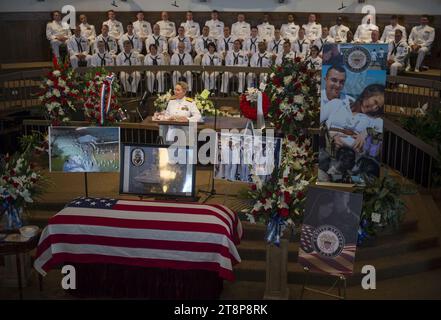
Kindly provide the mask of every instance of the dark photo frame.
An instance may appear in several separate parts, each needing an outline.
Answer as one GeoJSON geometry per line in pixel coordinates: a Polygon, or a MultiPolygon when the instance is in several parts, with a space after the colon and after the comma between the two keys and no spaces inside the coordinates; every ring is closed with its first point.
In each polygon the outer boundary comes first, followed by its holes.
{"type": "Polygon", "coordinates": [[[143,144],[121,143],[120,183],[119,194],[128,194],[140,196],[148,196],[172,198],[195,198],[196,166],[194,159],[197,155],[196,150],[187,146],[176,147],[168,145],[152,144],[143,144]],[[185,165],[180,162],[174,164],[169,162],[169,156],[172,148],[175,148],[174,155],[177,151],[181,160],[185,160],[185,165]]]}

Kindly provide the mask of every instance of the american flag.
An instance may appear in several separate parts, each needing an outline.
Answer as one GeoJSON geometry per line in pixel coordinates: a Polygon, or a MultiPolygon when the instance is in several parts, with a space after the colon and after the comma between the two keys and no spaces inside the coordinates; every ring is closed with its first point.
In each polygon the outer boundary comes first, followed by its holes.
{"type": "Polygon", "coordinates": [[[199,269],[215,271],[225,280],[234,280],[232,266],[241,261],[236,247],[242,236],[242,226],[235,213],[225,206],[194,203],[180,203],[161,201],[119,200],[115,199],[82,197],[72,201],[63,209],[50,219],[40,238],[34,268],[44,276],[48,270],[58,265],[69,263],[95,263],[122,264],[136,266],[178,269],[199,269]]]}
{"type": "Polygon", "coordinates": [[[337,255],[333,257],[324,256],[318,252],[315,246],[313,237],[316,229],[313,225],[302,224],[298,261],[303,267],[307,267],[310,271],[330,274],[333,275],[349,275],[353,273],[354,262],[355,258],[356,244],[345,244],[342,251],[337,255]]]}

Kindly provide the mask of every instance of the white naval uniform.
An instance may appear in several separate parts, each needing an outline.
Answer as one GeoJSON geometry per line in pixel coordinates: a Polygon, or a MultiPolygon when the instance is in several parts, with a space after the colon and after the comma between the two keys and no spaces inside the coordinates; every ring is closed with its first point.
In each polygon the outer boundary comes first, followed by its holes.
{"type": "Polygon", "coordinates": [[[110,53],[103,51],[105,52],[97,52],[91,56],[91,66],[94,67],[98,67],[113,66],[114,64],[114,59],[110,53]]]}
{"type": "Polygon", "coordinates": [[[288,53],[284,55],[283,51],[277,55],[275,62],[276,65],[281,65],[283,61],[283,59],[288,59],[293,60],[298,56],[296,52],[291,51],[288,53]]]}
{"type": "MultiPolygon", "coordinates": [[[[146,71],[146,76],[147,88],[150,93],[154,92],[154,84],[156,79],[158,84],[157,91],[157,92],[161,93],[164,92],[164,78],[165,72],[163,71],[158,71],[154,72],[150,71],[146,71]]],[[[157,66],[164,65],[165,65],[164,57],[162,53],[159,53],[154,56],[150,53],[145,56],[144,63],[144,65],[148,66],[159,65],[157,66]]]]}
{"type": "Polygon", "coordinates": [[[49,41],[51,46],[52,52],[58,59],[60,55],[59,52],[59,47],[65,42],[61,42],[55,38],[59,36],[64,36],[68,38],[72,35],[70,29],[69,25],[65,22],[56,22],[55,20],[46,24],[46,36],[49,41]]]}
{"type": "MultiPolygon", "coordinates": [[[[170,63],[170,65],[193,65],[193,60],[190,54],[186,53],[181,54],[179,53],[174,53],[171,58],[170,63]]],[[[180,71],[173,71],[172,76],[173,86],[175,86],[177,82],[178,82],[180,77],[185,77],[186,81],[188,85],[188,90],[192,92],[192,86],[193,80],[191,71],[187,71],[182,74],[180,71]]]]}
{"type": "Polygon", "coordinates": [[[208,26],[209,28],[209,37],[216,39],[219,39],[223,34],[224,24],[222,21],[216,20],[211,19],[211,20],[205,22],[205,26],[208,26]]]}
{"type": "Polygon", "coordinates": [[[103,25],[107,25],[109,28],[109,35],[111,36],[118,41],[120,38],[124,33],[124,29],[122,23],[116,20],[109,20],[103,22],[103,25]]]}
{"type": "Polygon", "coordinates": [[[144,20],[140,21],[138,20],[134,22],[133,23],[134,33],[142,40],[147,38],[151,33],[152,35],[152,30],[150,22],[144,20]]]}
{"type": "Polygon", "coordinates": [[[329,35],[333,38],[335,43],[346,43],[347,41],[347,34],[350,30],[347,26],[343,25],[335,25],[331,27],[329,31],[329,35]]]}
{"type": "Polygon", "coordinates": [[[79,59],[76,55],[81,54],[85,55],[85,59],[88,67],[90,64],[91,56],[89,55],[90,49],[89,43],[88,39],[82,36],[78,38],[74,35],[67,40],[67,46],[70,59],[70,62],[73,69],[77,68],[78,67],[79,59]]]}
{"type": "Polygon", "coordinates": [[[435,37],[435,29],[427,25],[425,26],[420,25],[413,27],[409,36],[408,42],[409,46],[416,45],[422,46],[420,47],[417,53],[410,51],[410,54],[413,55],[417,54],[417,58],[416,62],[415,69],[419,69],[424,59],[425,55],[429,53],[433,42],[435,37]]]}
{"type": "Polygon", "coordinates": [[[124,41],[128,41],[131,42],[133,50],[134,51],[138,53],[138,56],[141,62],[144,58],[144,55],[141,54],[143,48],[143,44],[141,39],[136,34],[128,35],[128,33],[126,33],[120,38],[119,43],[119,47],[121,52],[124,51],[124,41]]]}
{"type": "Polygon", "coordinates": [[[283,51],[283,46],[284,42],[285,42],[283,38],[278,39],[280,40],[273,39],[268,42],[267,49],[268,52],[272,53],[277,55],[283,51]]]}
{"type": "Polygon", "coordinates": [[[371,35],[373,30],[379,31],[379,29],[377,25],[370,23],[372,24],[363,24],[358,26],[356,31],[354,35],[354,42],[357,43],[371,43],[372,39],[371,40],[371,35]]]}
{"type": "MultiPolygon", "coordinates": [[[[202,74],[202,78],[204,82],[204,88],[208,90],[214,90],[216,87],[216,80],[219,75],[219,72],[211,72],[211,73],[204,71],[202,74]]],[[[220,66],[222,63],[222,58],[219,53],[215,52],[212,54],[208,53],[204,54],[201,65],[204,66],[220,66]]]]}
{"type": "Polygon", "coordinates": [[[321,37],[322,33],[322,29],[321,24],[319,24],[315,22],[311,23],[305,24],[302,26],[305,30],[305,37],[312,43],[317,39],[321,37]]]}
{"type": "Polygon", "coordinates": [[[333,43],[335,42],[333,38],[330,36],[329,36],[325,38],[325,39],[321,37],[315,40],[313,44],[319,48],[319,52],[322,53],[323,49],[323,46],[327,43],[333,43]]]}
{"type": "Polygon", "coordinates": [[[393,76],[397,76],[398,72],[399,71],[404,69],[406,62],[409,50],[409,47],[407,43],[403,38],[402,40],[397,43],[395,41],[391,41],[389,44],[388,49],[388,60],[394,60],[390,67],[390,75],[393,76]]]}
{"type": "Polygon", "coordinates": [[[258,43],[264,41],[260,38],[258,37],[254,38],[250,37],[246,39],[243,44],[243,50],[249,54],[253,55],[254,54],[257,52],[258,52],[258,43]]]}
{"type": "Polygon", "coordinates": [[[265,23],[260,24],[257,26],[258,30],[258,37],[265,40],[267,42],[272,41],[270,40],[274,38],[275,27],[268,22],[263,22],[265,23]]]}
{"type": "Polygon", "coordinates": [[[179,42],[184,42],[185,46],[185,47],[184,51],[187,53],[191,53],[192,49],[192,45],[189,37],[184,36],[182,39],[180,36],[177,36],[169,40],[169,52],[173,53],[171,54],[178,52],[178,46],[179,42]]]}
{"type": "MultiPolygon", "coordinates": [[[[165,115],[169,117],[172,116],[186,117],[191,122],[197,122],[201,120],[202,116],[195,103],[193,99],[185,97],[182,99],[173,99],[169,100],[167,107],[165,111],[165,115]]],[[[176,134],[176,129],[181,129],[185,132],[188,142],[188,126],[179,126],[181,127],[170,125],[160,125],[160,135],[166,138],[165,141],[173,142],[176,134]]]]}
{"type": "Polygon", "coordinates": [[[402,37],[403,39],[407,39],[406,29],[405,27],[398,24],[395,27],[391,25],[389,25],[385,26],[383,33],[380,39],[383,43],[389,43],[395,39],[395,31],[397,30],[401,30],[402,32],[402,37]]]}
{"type": "Polygon", "coordinates": [[[100,41],[104,42],[105,47],[105,51],[108,52],[115,57],[118,50],[118,46],[117,42],[113,37],[109,36],[105,37],[101,34],[96,38],[94,45],[94,52],[98,52],[98,48],[97,45],[100,41]]]}
{"type": "MultiPolygon", "coordinates": [[[[139,82],[141,78],[141,75],[139,71],[135,71],[130,74],[121,70],[120,75],[120,79],[124,88],[125,92],[129,92],[136,93],[137,91],[139,82]],[[131,82],[129,82],[129,77],[133,78],[131,82]]],[[[141,65],[139,57],[137,52],[133,51],[129,54],[125,53],[126,52],[121,52],[116,58],[116,66],[130,66],[141,65]]]]}
{"type": "Polygon", "coordinates": [[[168,54],[168,43],[165,37],[158,35],[152,34],[147,37],[146,42],[145,40],[146,52],[148,53],[150,52],[149,47],[151,44],[155,44],[157,47],[157,52],[160,53],[168,54]]]}
{"type": "Polygon", "coordinates": [[[210,37],[200,36],[195,41],[194,51],[196,52],[196,56],[194,60],[195,65],[200,65],[203,55],[208,52],[208,45],[210,42],[217,43],[214,39],[210,37]]]}
{"type": "Polygon", "coordinates": [[[300,28],[300,26],[295,24],[294,22],[290,22],[292,23],[282,24],[281,29],[281,35],[283,39],[289,39],[290,41],[291,42],[295,40],[298,36],[298,32],[300,28]]]}
{"type": "Polygon", "coordinates": [[[89,41],[89,45],[92,46],[96,38],[96,31],[94,25],[90,25],[88,22],[87,24],[81,23],[80,25],[81,31],[81,35],[85,37],[89,41]]]}
{"type": "Polygon", "coordinates": [[[171,21],[167,20],[167,21],[162,20],[155,23],[158,24],[160,27],[160,35],[168,39],[176,36],[176,30],[175,23],[171,21]]]}
{"type": "MultiPolygon", "coordinates": [[[[237,51],[232,50],[227,53],[225,60],[225,66],[239,66],[244,67],[248,66],[248,58],[245,52],[241,50],[237,51]]],[[[221,90],[224,94],[228,92],[229,80],[235,75],[238,79],[238,93],[242,93],[244,89],[245,79],[245,73],[243,72],[235,73],[229,72],[225,72],[222,76],[222,88],[221,90]]]]}
{"type": "MultiPolygon", "coordinates": [[[[250,66],[253,67],[270,67],[272,63],[272,56],[270,53],[266,52],[262,53],[258,52],[254,54],[253,55],[250,60],[250,66]]],[[[248,87],[256,87],[255,82],[256,78],[256,74],[250,72],[247,76],[247,83],[248,87]]],[[[265,73],[261,73],[259,78],[259,82],[265,82],[266,80],[267,74],[265,73]]],[[[259,84],[257,84],[257,87],[259,87],[259,84]]]]}
{"type": "Polygon", "coordinates": [[[251,28],[250,24],[244,21],[242,22],[236,22],[232,24],[231,34],[237,38],[237,39],[241,39],[244,40],[250,37],[251,29],[251,28]]]}
{"type": "Polygon", "coordinates": [[[302,56],[304,60],[309,54],[310,47],[311,43],[306,37],[303,40],[297,39],[293,42],[292,43],[292,50],[297,53],[298,56],[302,56]]]}
{"type": "Polygon", "coordinates": [[[185,31],[185,36],[191,38],[193,43],[191,44],[194,44],[195,39],[200,36],[200,28],[199,23],[196,22],[192,20],[190,21],[187,20],[187,21],[181,23],[180,26],[184,27],[185,31]]]}
{"type": "Polygon", "coordinates": [[[234,41],[236,40],[234,36],[230,35],[229,37],[225,38],[224,36],[220,37],[217,41],[217,51],[223,55],[224,56],[230,51],[232,51],[234,46],[234,41]]]}
{"type": "Polygon", "coordinates": [[[317,70],[321,70],[322,68],[322,58],[318,56],[319,57],[314,58],[311,56],[309,56],[306,60],[307,67],[310,71],[312,69],[317,70]]]}

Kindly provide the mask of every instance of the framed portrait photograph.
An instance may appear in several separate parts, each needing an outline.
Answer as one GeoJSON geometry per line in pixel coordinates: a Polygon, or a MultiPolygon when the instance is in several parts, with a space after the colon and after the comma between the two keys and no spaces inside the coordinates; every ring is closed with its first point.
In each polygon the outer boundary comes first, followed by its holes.
{"type": "Polygon", "coordinates": [[[49,166],[50,172],[119,172],[120,154],[120,127],[54,127],[50,126],[48,131],[49,135],[49,166]]]}
{"type": "Polygon", "coordinates": [[[178,147],[165,145],[141,144],[122,144],[121,151],[120,192],[120,193],[146,196],[195,197],[196,164],[194,160],[196,156],[196,151],[192,148],[186,146],[178,147]]]}

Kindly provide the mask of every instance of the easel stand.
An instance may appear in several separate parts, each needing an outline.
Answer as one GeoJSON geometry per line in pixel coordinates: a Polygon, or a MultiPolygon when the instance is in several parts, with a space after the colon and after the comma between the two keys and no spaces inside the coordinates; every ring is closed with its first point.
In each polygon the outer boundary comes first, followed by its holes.
{"type": "Polygon", "coordinates": [[[84,183],[85,191],[85,195],[86,197],[90,196],[88,194],[88,174],[86,171],[84,174],[84,183]]]}
{"type": "Polygon", "coordinates": [[[309,268],[305,267],[304,266],[304,270],[306,274],[304,283],[303,284],[300,296],[300,299],[304,299],[303,298],[305,291],[308,291],[323,295],[341,300],[346,300],[346,290],[347,286],[346,277],[343,275],[328,275],[336,280],[331,287],[327,290],[321,290],[309,287],[308,286],[310,276],[310,272],[309,268]],[[337,284],[338,295],[329,292],[336,287],[337,284]]]}

